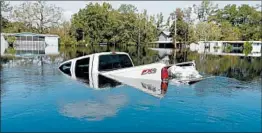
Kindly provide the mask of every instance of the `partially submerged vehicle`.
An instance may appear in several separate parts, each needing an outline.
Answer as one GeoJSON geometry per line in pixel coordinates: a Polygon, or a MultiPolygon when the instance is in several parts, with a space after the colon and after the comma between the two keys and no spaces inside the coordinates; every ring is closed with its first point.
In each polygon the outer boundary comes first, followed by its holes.
{"type": "Polygon", "coordinates": [[[172,84],[192,84],[200,81],[204,79],[205,78],[201,75],[199,73],[196,69],[196,66],[195,61],[191,61],[189,62],[185,62],[179,63],[172,65],[168,68],[169,75],[171,79],[170,82],[172,82],[172,84]]]}
{"type": "Polygon", "coordinates": [[[59,70],[65,74],[73,79],[79,80],[87,84],[92,88],[99,90],[104,89],[121,86],[123,84],[133,87],[156,97],[163,97],[167,90],[168,84],[168,71],[166,65],[162,63],[154,63],[146,65],[134,66],[133,62],[128,54],[123,52],[104,52],[102,53],[97,53],[76,58],[64,62],[59,66],[59,70]]]}
{"type": "Polygon", "coordinates": [[[158,97],[163,97],[167,90],[168,83],[170,82],[173,84],[192,84],[201,81],[203,78],[198,72],[195,67],[195,62],[185,62],[172,65],[168,65],[164,63],[160,62],[145,65],[135,66],[134,65],[128,53],[122,52],[104,52],[100,53],[97,53],[76,58],[63,62],[58,68],[66,75],[74,79],[83,81],[88,84],[91,88],[98,89],[102,89],[116,87],[122,84],[128,85],[138,89],[144,92],[152,95],[158,97]]]}

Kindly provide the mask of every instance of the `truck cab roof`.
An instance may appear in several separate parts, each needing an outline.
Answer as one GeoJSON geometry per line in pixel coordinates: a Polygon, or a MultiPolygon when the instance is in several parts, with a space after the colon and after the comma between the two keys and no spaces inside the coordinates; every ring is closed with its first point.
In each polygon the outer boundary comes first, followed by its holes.
{"type": "Polygon", "coordinates": [[[83,56],[71,59],[66,61],[61,64],[63,64],[67,62],[73,61],[77,60],[82,59],[93,56],[94,55],[98,56],[103,55],[108,55],[117,54],[121,54],[130,55],[128,53],[124,52],[102,52],[100,53],[96,53],[83,56]]]}

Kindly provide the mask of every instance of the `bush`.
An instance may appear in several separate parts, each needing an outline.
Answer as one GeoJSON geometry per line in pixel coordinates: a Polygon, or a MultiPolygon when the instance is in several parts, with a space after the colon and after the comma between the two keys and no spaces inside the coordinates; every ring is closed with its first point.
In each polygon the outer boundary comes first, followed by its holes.
{"type": "Polygon", "coordinates": [[[16,41],[16,37],[14,36],[5,36],[5,38],[7,41],[9,45],[14,45],[12,44],[16,41]]]}
{"type": "Polygon", "coordinates": [[[7,55],[8,54],[15,55],[16,51],[14,48],[10,47],[7,49],[6,50],[7,55]]]}
{"type": "Polygon", "coordinates": [[[244,46],[243,52],[245,55],[246,56],[251,53],[252,49],[252,44],[250,42],[246,42],[245,41],[244,46]]]}
{"type": "Polygon", "coordinates": [[[230,53],[232,50],[234,48],[230,45],[229,45],[225,47],[225,51],[226,53],[230,53]]]}

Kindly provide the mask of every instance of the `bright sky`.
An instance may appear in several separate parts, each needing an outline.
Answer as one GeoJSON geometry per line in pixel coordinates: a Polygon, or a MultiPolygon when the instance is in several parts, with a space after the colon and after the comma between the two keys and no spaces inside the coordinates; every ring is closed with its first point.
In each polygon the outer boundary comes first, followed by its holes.
{"type": "MultiPolygon", "coordinates": [[[[113,8],[117,8],[122,4],[131,4],[135,5],[138,9],[140,11],[144,10],[145,9],[147,10],[148,14],[153,15],[162,12],[164,16],[164,20],[168,18],[169,14],[177,8],[185,8],[194,4],[198,5],[199,3],[200,5],[201,1],[104,1],[106,2],[110,3],[113,7],[113,8]]],[[[72,14],[76,13],[78,12],[80,8],[84,8],[88,3],[93,1],[49,1],[48,2],[48,3],[54,4],[64,9],[64,16],[66,20],[70,20],[72,14]]],[[[219,8],[221,8],[228,4],[237,4],[235,5],[248,4],[254,6],[256,6],[256,4],[261,4],[261,1],[213,1],[213,3],[218,4],[219,8]]],[[[12,0],[11,5],[18,5],[22,3],[24,1],[13,1],[12,0]]],[[[96,3],[102,3],[103,1],[94,1],[96,3]]]]}

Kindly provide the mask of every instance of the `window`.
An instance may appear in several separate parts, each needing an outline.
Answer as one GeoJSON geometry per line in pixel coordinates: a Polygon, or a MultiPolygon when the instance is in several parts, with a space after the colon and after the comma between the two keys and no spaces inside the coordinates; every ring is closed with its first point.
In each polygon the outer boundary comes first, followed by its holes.
{"type": "Polygon", "coordinates": [[[75,66],[75,74],[77,78],[80,78],[85,80],[89,80],[89,60],[91,59],[87,58],[85,58],[83,59],[77,60],[75,66]]]}
{"type": "Polygon", "coordinates": [[[45,37],[41,36],[33,36],[33,41],[45,41],[45,37]]]}
{"type": "Polygon", "coordinates": [[[32,36],[28,36],[26,37],[27,41],[32,41],[33,37],[32,39],[32,36]]]}
{"type": "Polygon", "coordinates": [[[71,76],[71,62],[67,62],[69,63],[66,63],[59,67],[60,70],[64,73],[70,76],[71,76]]]}
{"type": "Polygon", "coordinates": [[[98,77],[98,87],[100,88],[104,88],[111,87],[109,88],[115,87],[121,85],[121,83],[112,79],[106,77],[99,74],[98,77]]]}
{"type": "Polygon", "coordinates": [[[101,71],[106,71],[116,69],[123,68],[132,67],[133,65],[130,59],[127,55],[123,54],[118,54],[114,55],[101,55],[99,58],[99,66],[98,70],[101,71]]]}

